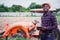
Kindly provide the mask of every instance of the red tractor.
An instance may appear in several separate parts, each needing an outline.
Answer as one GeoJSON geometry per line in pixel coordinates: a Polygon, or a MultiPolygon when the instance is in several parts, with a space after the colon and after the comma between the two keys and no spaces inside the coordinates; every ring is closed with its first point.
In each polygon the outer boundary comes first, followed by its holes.
{"type": "Polygon", "coordinates": [[[31,37],[31,33],[34,33],[30,31],[34,31],[35,27],[36,29],[36,24],[39,23],[38,21],[34,20],[34,22],[21,22],[13,23],[13,24],[9,26],[9,24],[6,24],[5,29],[6,27],[6,29],[2,35],[1,37],[3,38],[7,36],[11,37],[17,34],[21,35],[22,36],[26,36],[24,37],[30,38],[31,37]]]}
{"type": "MultiPolygon", "coordinates": [[[[3,38],[8,37],[6,36],[11,37],[21,36],[24,37],[29,38],[33,37],[37,37],[39,40],[39,36],[41,35],[39,35],[41,31],[37,31],[39,30],[43,28],[40,27],[38,27],[35,25],[40,22],[36,20],[33,21],[35,22],[21,22],[13,23],[13,24],[9,26],[9,24],[6,24],[5,26],[6,30],[2,33],[0,33],[2,35],[0,37],[3,38]],[[35,29],[37,28],[38,30],[36,31],[35,29]]],[[[59,32],[58,28],[55,33],[55,35],[57,39],[58,40],[59,40],[59,35],[60,37],[58,30],[59,32]]]]}

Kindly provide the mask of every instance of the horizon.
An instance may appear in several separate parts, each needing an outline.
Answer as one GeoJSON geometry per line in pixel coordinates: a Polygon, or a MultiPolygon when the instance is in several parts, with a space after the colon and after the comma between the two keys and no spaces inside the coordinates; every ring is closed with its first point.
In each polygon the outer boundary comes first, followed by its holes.
{"type": "Polygon", "coordinates": [[[15,5],[20,5],[26,8],[28,8],[31,3],[34,2],[37,4],[42,4],[47,2],[48,3],[51,5],[51,8],[56,9],[56,8],[60,8],[60,3],[59,5],[60,1],[60,0],[44,0],[46,1],[42,0],[7,0],[3,1],[5,0],[0,0],[0,4],[4,4],[4,6],[10,7],[14,4],[15,5]]]}

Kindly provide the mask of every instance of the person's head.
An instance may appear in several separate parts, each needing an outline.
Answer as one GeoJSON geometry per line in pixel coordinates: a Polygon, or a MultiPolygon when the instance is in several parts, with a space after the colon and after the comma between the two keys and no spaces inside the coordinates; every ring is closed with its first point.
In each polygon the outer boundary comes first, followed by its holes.
{"type": "Polygon", "coordinates": [[[42,4],[43,11],[49,11],[50,7],[51,8],[49,4],[47,3],[43,3],[45,4],[42,4]]]}

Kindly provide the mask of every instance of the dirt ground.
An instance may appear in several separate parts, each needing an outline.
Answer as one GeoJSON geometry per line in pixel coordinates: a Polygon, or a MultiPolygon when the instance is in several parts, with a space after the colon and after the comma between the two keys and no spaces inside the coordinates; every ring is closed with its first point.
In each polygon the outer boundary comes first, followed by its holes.
{"type": "Polygon", "coordinates": [[[32,22],[34,20],[38,20],[40,22],[39,26],[41,23],[41,19],[40,21],[41,17],[0,17],[0,33],[2,29],[3,32],[5,30],[3,29],[5,24],[8,23],[10,24],[8,25],[10,25],[17,22],[32,22]]]}
{"type": "MultiPolygon", "coordinates": [[[[41,23],[41,17],[0,17],[0,33],[4,31],[6,29],[2,29],[6,26],[3,26],[7,23],[9,23],[9,25],[10,25],[16,22],[32,22],[34,20],[38,20],[40,22],[39,26],[41,23]]],[[[37,38],[31,38],[31,40],[37,40],[37,38]]]]}
{"type": "MultiPolygon", "coordinates": [[[[10,25],[17,22],[32,22],[34,20],[38,20],[40,22],[39,25],[40,27],[41,25],[41,17],[0,17],[0,33],[2,29],[3,32],[5,30],[3,28],[6,23],[10,23],[8,24],[10,25]]],[[[59,24],[58,26],[59,30],[60,28],[59,26],[60,26],[59,24]]]]}
{"type": "MultiPolygon", "coordinates": [[[[6,29],[3,28],[6,26],[3,26],[7,23],[9,23],[9,25],[10,25],[16,22],[32,22],[34,20],[38,20],[40,23],[39,25],[41,26],[41,17],[0,17],[0,32],[2,32],[6,29]]],[[[37,40],[37,38],[31,38],[31,40],[37,40]]],[[[58,25],[59,29],[60,29],[60,27],[58,25]]]]}

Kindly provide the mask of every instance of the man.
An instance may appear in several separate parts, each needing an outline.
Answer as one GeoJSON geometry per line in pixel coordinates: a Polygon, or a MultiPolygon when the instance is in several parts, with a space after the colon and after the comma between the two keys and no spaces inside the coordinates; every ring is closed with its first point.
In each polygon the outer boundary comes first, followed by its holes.
{"type": "Polygon", "coordinates": [[[41,40],[54,40],[55,39],[54,36],[54,32],[57,27],[57,21],[55,16],[49,11],[50,7],[51,6],[47,3],[43,3],[45,4],[42,4],[43,12],[43,16],[41,18],[41,23],[42,29],[41,36],[41,40]]]}

